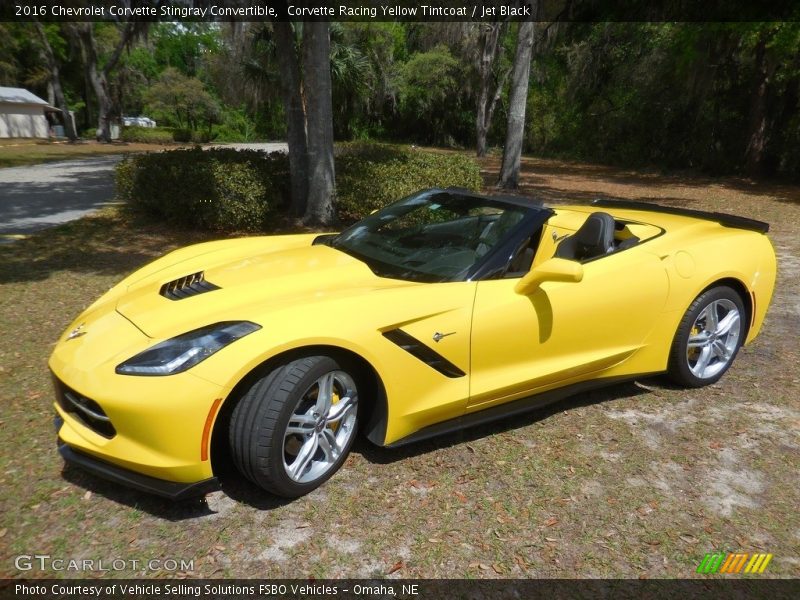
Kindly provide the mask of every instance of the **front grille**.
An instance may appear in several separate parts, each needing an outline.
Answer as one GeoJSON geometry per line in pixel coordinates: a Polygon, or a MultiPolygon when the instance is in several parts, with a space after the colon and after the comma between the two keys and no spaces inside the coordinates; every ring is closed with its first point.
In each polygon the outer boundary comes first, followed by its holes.
{"type": "Polygon", "coordinates": [[[62,409],[88,428],[102,436],[111,439],[117,434],[109,418],[98,403],[84,396],[73,390],[54,377],[54,382],[57,402],[62,409]]]}
{"type": "Polygon", "coordinates": [[[171,300],[179,300],[194,296],[203,293],[219,289],[216,285],[205,280],[203,271],[188,275],[166,283],[160,288],[160,295],[171,300]]]}

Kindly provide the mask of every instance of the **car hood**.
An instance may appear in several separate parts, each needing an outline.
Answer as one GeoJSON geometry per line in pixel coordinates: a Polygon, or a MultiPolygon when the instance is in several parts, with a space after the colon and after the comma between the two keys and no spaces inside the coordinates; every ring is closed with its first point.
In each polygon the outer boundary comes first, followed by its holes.
{"type": "Polygon", "coordinates": [[[229,320],[256,320],[270,310],[289,305],[318,305],[331,298],[350,296],[356,299],[381,289],[420,285],[415,283],[377,277],[364,263],[342,252],[323,245],[310,245],[315,236],[283,236],[282,243],[266,238],[243,240],[197,246],[195,253],[179,251],[170,262],[168,256],[128,278],[123,290],[118,290],[115,309],[149,337],[163,338],[212,323],[229,320]],[[204,281],[218,288],[198,293],[193,290],[184,298],[171,299],[160,293],[163,286],[201,272],[204,281]]]}

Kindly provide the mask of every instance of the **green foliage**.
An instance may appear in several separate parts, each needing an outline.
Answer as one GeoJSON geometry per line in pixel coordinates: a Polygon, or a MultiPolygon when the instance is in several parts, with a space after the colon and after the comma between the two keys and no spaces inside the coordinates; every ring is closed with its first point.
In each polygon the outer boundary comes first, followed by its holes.
{"type": "Polygon", "coordinates": [[[260,137],[257,133],[256,123],[250,118],[244,108],[238,108],[225,110],[222,114],[222,123],[214,128],[214,137],[215,141],[224,142],[251,142],[256,141],[260,137]]]}
{"type": "Polygon", "coordinates": [[[160,127],[151,128],[135,126],[128,126],[121,129],[120,140],[127,142],[165,144],[172,143],[174,132],[172,128],[160,127]]]}
{"type": "Polygon", "coordinates": [[[222,41],[216,24],[197,22],[199,23],[186,22],[184,23],[160,23],[153,25],[150,36],[153,40],[154,49],[153,56],[155,61],[161,65],[175,68],[188,77],[198,77],[203,67],[203,62],[206,55],[219,52],[222,41]]]}
{"type": "Polygon", "coordinates": [[[229,148],[204,150],[197,148],[145,154],[127,157],[116,168],[116,185],[118,198],[126,202],[136,211],[175,225],[217,231],[259,231],[282,204],[287,193],[288,161],[285,155],[276,153],[269,155],[255,151],[237,151],[229,148]]]}
{"type": "Polygon", "coordinates": [[[176,142],[183,143],[187,143],[192,141],[192,132],[190,129],[182,128],[175,128],[172,132],[172,140],[176,142]]]}
{"type": "Polygon", "coordinates": [[[185,76],[175,68],[169,67],[162,72],[158,80],[147,92],[145,96],[149,111],[159,120],[170,122],[180,128],[194,131],[201,125],[209,126],[219,121],[220,108],[218,104],[199,79],[185,76]]]}
{"type": "MultiPolygon", "coordinates": [[[[116,196],[138,212],[180,226],[218,231],[260,231],[281,210],[288,206],[289,192],[288,156],[282,153],[265,154],[257,151],[238,151],[227,148],[202,149],[196,148],[128,156],[116,166],[116,196]]],[[[460,154],[432,152],[401,146],[361,143],[339,145],[336,160],[337,184],[337,209],[341,220],[346,223],[360,219],[375,210],[421,189],[432,187],[459,187],[478,190],[482,183],[479,168],[472,158],[460,154]]]]}
{"type": "Polygon", "coordinates": [[[399,97],[399,107],[403,123],[403,132],[412,135],[422,142],[449,145],[453,145],[456,139],[462,139],[472,132],[474,119],[474,106],[465,102],[465,95],[461,93],[463,81],[466,77],[465,66],[456,59],[444,45],[440,45],[429,51],[416,53],[401,66],[395,81],[399,97]]]}
{"type": "Polygon", "coordinates": [[[760,160],[762,171],[797,177],[798,169],[797,149],[800,138],[796,117],[800,103],[800,24],[784,23],[575,23],[564,29],[558,42],[536,56],[528,110],[527,151],[632,166],[655,165],[670,168],[693,168],[718,173],[741,171],[746,168],[748,148],[762,130],[764,147],[760,160]]]}
{"type": "Polygon", "coordinates": [[[432,187],[460,187],[476,190],[480,189],[482,182],[478,166],[472,158],[459,154],[434,152],[401,146],[361,143],[343,144],[336,160],[337,209],[340,220],[347,223],[363,218],[371,212],[421,189],[432,187]]]}

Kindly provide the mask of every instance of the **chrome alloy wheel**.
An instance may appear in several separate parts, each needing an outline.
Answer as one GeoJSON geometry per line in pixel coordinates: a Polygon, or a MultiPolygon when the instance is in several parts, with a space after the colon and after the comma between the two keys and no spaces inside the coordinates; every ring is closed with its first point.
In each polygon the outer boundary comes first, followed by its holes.
{"type": "Polygon", "coordinates": [[[301,398],[290,417],[284,434],[283,447],[283,465],[288,476],[297,483],[307,483],[317,480],[336,467],[342,453],[347,447],[356,430],[357,406],[358,399],[355,382],[347,372],[337,370],[326,373],[310,386],[301,398]]]}
{"type": "Polygon", "coordinates": [[[741,318],[739,310],[733,301],[723,298],[711,302],[700,312],[695,320],[689,335],[686,351],[686,357],[689,368],[694,376],[700,379],[709,379],[715,376],[729,364],[737,350],[741,327],[741,318]]]}

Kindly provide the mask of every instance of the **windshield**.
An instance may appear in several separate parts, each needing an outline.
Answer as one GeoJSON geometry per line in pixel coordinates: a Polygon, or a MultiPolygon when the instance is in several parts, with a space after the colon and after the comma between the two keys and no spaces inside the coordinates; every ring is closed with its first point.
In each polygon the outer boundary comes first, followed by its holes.
{"type": "Polygon", "coordinates": [[[472,268],[505,238],[508,234],[523,218],[528,210],[524,207],[495,201],[485,198],[457,195],[430,189],[395,203],[373,214],[344,231],[333,239],[330,245],[363,261],[379,276],[418,281],[435,282],[464,280],[472,268]]]}

